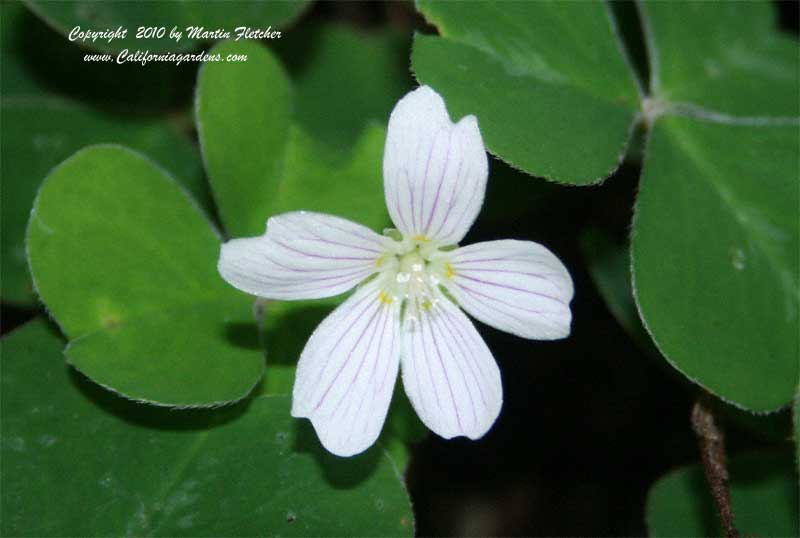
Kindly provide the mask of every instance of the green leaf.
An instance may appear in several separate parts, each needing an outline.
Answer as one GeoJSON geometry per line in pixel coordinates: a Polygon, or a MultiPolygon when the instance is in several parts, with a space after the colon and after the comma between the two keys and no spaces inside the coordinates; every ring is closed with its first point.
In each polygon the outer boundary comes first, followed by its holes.
{"type": "Polygon", "coordinates": [[[291,75],[294,87],[295,121],[308,134],[330,146],[349,150],[356,142],[368,123],[386,124],[393,106],[413,86],[407,65],[410,39],[388,31],[377,33],[367,33],[333,25],[317,25],[292,31],[275,44],[291,75]]]}
{"type": "Polygon", "coordinates": [[[329,146],[297,127],[289,125],[290,93],[289,83],[276,57],[258,44],[227,42],[216,47],[226,53],[247,51],[250,58],[246,67],[230,63],[208,64],[201,69],[196,105],[198,130],[212,185],[226,229],[232,237],[263,234],[267,217],[292,210],[318,211],[345,217],[380,230],[389,223],[382,190],[381,167],[385,129],[376,125],[368,125],[348,153],[329,146]]]}
{"type": "Polygon", "coordinates": [[[0,201],[0,212],[2,257],[2,297],[4,301],[20,304],[33,304],[35,297],[28,274],[24,243],[24,233],[35,194],[41,182],[51,168],[83,146],[95,143],[121,143],[151,155],[186,186],[195,196],[207,203],[208,197],[198,153],[189,140],[166,121],[142,120],[99,112],[93,109],[54,99],[30,98],[11,98],[2,100],[2,113],[4,128],[14,136],[3,136],[0,145],[2,160],[3,195],[0,201]]]}
{"type": "Polygon", "coordinates": [[[225,205],[222,193],[232,193],[242,202],[237,213],[228,212],[229,229],[241,230],[238,235],[259,235],[264,233],[267,218],[284,212],[304,210],[332,214],[361,223],[380,232],[391,223],[385,203],[381,178],[381,162],[386,129],[377,125],[369,125],[348,155],[333,149],[296,127],[292,127],[286,137],[286,147],[281,174],[275,178],[263,177],[258,181],[248,181],[243,174],[235,177],[228,175],[219,182],[218,197],[221,207],[225,205]]]}
{"type": "MultiPolygon", "coordinates": [[[[737,456],[730,460],[729,467],[732,504],[736,526],[743,536],[798,536],[799,526],[797,479],[791,454],[764,454],[760,453],[737,456]]],[[[701,466],[693,465],[673,471],[658,481],[651,489],[647,503],[646,516],[649,535],[656,537],[694,536],[724,536],[719,524],[719,517],[701,466]]]]}
{"type": "Polygon", "coordinates": [[[634,285],[637,302],[646,325],[662,354],[683,374],[725,400],[755,411],[773,410],[789,403],[795,393],[798,377],[798,254],[797,209],[800,205],[800,184],[797,180],[796,164],[800,156],[795,127],[730,125],[675,117],[659,119],[651,135],[637,203],[632,245],[634,285]]]}
{"type": "Polygon", "coordinates": [[[686,103],[725,114],[751,116],[797,116],[800,112],[800,102],[797,97],[800,73],[796,39],[776,32],[776,16],[773,3],[764,1],[734,2],[702,2],[682,1],[670,2],[648,1],[640,3],[644,27],[649,43],[652,93],[659,99],[673,104],[686,103]]]}
{"type": "MultiPolygon", "coordinates": [[[[274,189],[278,192],[267,209],[267,216],[289,211],[302,210],[323,212],[353,220],[380,232],[391,223],[384,197],[382,177],[382,158],[386,132],[384,127],[375,124],[367,126],[349,154],[344,154],[316,141],[313,137],[296,128],[292,130],[286,157],[286,167],[283,175],[274,189]]],[[[259,234],[264,232],[263,221],[259,234]]]]}
{"type": "Polygon", "coordinates": [[[35,287],[51,313],[71,341],[67,356],[86,376],[133,399],[178,406],[212,405],[243,398],[261,377],[264,364],[261,351],[237,337],[251,301],[231,290],[216,273],[219,239],[206,217],[166,172],[140,154],[118,146],[93,146],[80,151],[53,170],[41,187],[32,212],[27,234],[28,255],[35,287]]]}
{"type": "Polygon", "coordinates": [[[263,397],[235,407],[212,411],[172,411],[128,402],[100,389],[64,366],[59,359],[62,342],[41,319],[2,339],[2,491],[2,522],[0,532],[5,536],[401,536],[413,535],[413,519],[407,494],[391,460],[378,446],[356,458],[342,459],[323,452],[308,423],[290,418],[288,397],[263,397]],[[86,506],[97,507],[87,516],[86,506]]]}
{"type": "Polygon", "coordinates": [[[275,194],[275,180],[282,174],[290,122],[290,86],[284,70],[274,55],[258,43],[246,41],[236,42],[231,41],[218,44],[211,52],[223,54],[247,54],[249,61],[241,63],[207,63],[200,69],[195,100],[197,128],[211,184],[223,223],[231,236],[263,234],[267,214],[263,211],[275,194]]]}
{"type": "Polygon", "coordinates": [[[277,1],[273,2],[255,2],[240,0],[221,2],[188,3],[165,1],[143,3],[136,0],[121,0],[107,3],[88,0],[64,0],[57,2],[45,0],[25,0],[28,6],[51,26],[67,36],[76,25],[88,30],[127,28],[126,38],[113,40],[80,41],[81,45],[104,51],[115,52],[125,49],[158,52],[188,50],[209,39],[190,39],[188,27],[201,27],[210,32],[220,29],[231,33],[232,38],[236,37],[235,31],[236,27],[248,27],[266,30],[284,28],[306,8],[308,0],[277,1]],[[139,27],[152,28],[165,28],[164,37],[135,38],[139,27]],[[174,27],[183,32],[180,42],[170,38],[170,31],[174,27]]]}
{"type": "Polygon", "coordinates": [[[100,383],[122,394],[156,403],[179,405],[218,405],[241,399],[252,390],[262,371],[262,345],[252,315],[251,302],[237,297],[232,300],[215,300],[170,308],[121,322],[109,321],[104,328],[72,340],[65,352],[68,362],[100,383]]]}
{"type": "Polygon", "coordinates": [[[416,35],[411,62],[418,79],[444,95],[451,117],[477,114],[484,140],[490,151],[506,162],[529,173],[566,183],[585,184],[597,182],[610,174],[622,159],[639,106],[640,96],[630,70],[622,54],[610,14],[603,3],[535,2],[470,2],[467,9],[460,3],[419,0],[416,4],[428,21],[437,26],[442,38],[416,35]]]}

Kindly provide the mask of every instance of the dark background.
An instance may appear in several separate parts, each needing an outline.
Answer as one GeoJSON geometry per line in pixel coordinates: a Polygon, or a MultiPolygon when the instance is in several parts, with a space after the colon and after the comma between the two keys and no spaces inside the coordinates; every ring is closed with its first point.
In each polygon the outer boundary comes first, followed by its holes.
{"type": "MultiPolygon", "coordinates": [[[[477,442],[461,439],[446,441],[432,434],[415,446],[407,477],[420,535],[572,535],[645,535],[644,508],[648,488],[670,468],[700,459],[689,421],[689,411],[698,391],[648,349],[640,349],[613,318],[591,280],[579,246],[579,235],[589,227],[600,228],[623,244],[627,236],[641,164],[633,158],[600,186],[582,188],[553,186],[540,179],[523,177],[493,158],[485,211],[463,243],[504,238],[531,239],[549,246],[571,270],[575,284],[573,335],[559,342],[529,342],[483,326],[478,327],[499,363],[503,378],[505,401],[500,418],[486,437],[477,442]]],[[[334,22],[370,31],[389,26],[410,36],[412,31],[433,32],[407,2],[316,2],[295,25],[334,22]]],[[[196,66],[186,66],[173,90],[156,101],[126,94],[126,78],[117,71],[109,81],[132,109],[184,108],[191,103],[196,66]]],[[[50,61],[40,75],[58,92],[92,102],[102,97],[67,70],[70,63],[50,61]]],[[[647,76],[645,52],[633,4],[620,1],[613,6],[638,69],[647,76]]],[[[729,420],[726,425],[729,453],[775,443],[729,420]]],[[[778,2],[777,9],[782,30],[798,34],[798,3],[778,2]]],[[[3,305],[2,330],[3,334],[40,313],[3,305]]],[[[63,39],[30,15],[28,38],[31,43],[63,39]]],[[[46,59],[36,57],[36,47],[30,47],[33,65],[46,59]]],[[[786,411],[776,421],[790,420],[786,411]]],[[[64,52],[79,58],[83,51],[64,52]]]]}

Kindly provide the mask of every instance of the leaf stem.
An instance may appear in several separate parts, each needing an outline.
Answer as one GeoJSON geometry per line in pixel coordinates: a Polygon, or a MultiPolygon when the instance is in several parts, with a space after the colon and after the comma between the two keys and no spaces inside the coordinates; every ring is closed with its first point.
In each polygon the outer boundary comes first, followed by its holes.
{"type": "Polygon", "coordinates": [[[717,424],[707,396],[701,393],[691,411],[691,421],[693,429],[698,438],[705,474],[718,510],[724,531],[728,538],[737,538],[741,535],[735,526],[730,492],[724,434],[717,424]]]}

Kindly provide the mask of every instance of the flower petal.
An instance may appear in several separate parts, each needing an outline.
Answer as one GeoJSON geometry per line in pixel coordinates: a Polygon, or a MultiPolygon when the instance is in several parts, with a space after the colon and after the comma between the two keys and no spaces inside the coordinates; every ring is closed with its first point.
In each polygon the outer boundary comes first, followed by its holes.
{"type": "Polygon", "coordinates": [[[443,297],[431,306],[409,303],[402,331],[401,369],[404,386],[411,402],[420,418],[427,427],[444,438],[464,436],[474,439],[482,437],[494,423],[502,406],[502,388],[499,370],[491,353],[469,319],[449,300],[443,297]]]}
{"type": "Polygon", "coordinates": [[[231,240],[222,246],[217,270],[228,283],[245,292],[272,299],[311,299],[338,295],[350,289],[377,270],[377,260],[382,254],[384,238],[367,228],[342,218],[323,214],[306,212],[291,212],[269,218],[264,236],[231,240]]]}
{"type": "Polygon", "coordinates": [[[463,118],[455,125],[451,122],[442,98],[429,87],[423,86],[408,94],[398,102],[390,116],[383,163],[385,195],[390,214],[395,225],[407,237],[417,236],[435,240],[444,245],[456,244],[462,239],[475,219],[483,203],[488,172],[488,161],[476,118],[470,115],[463,118]]]}
{"type": "Polygon", "coordinates": [[[400,306],[397,301],[387,304],[374,280],[361,288],[318,326],[305,346],[298,365],[293,393],[292,416],[309,418],[326,450],[340,456],[350,456],[364,451],[376,441],[385,420],[397,376],[400,348],[400,306]]]}
{"type": "Polygon", "coordinates": [[[470,315],[493,327],[526,338],[545,340],[564,338],[569,335],[571,320],[570,302],[574,292],[572,281],[567,270],[557,257],[542,245],[528,241],[502,240],[474,244],[452,251],[449,258],[448,277],[442,283],[470,315]]]}

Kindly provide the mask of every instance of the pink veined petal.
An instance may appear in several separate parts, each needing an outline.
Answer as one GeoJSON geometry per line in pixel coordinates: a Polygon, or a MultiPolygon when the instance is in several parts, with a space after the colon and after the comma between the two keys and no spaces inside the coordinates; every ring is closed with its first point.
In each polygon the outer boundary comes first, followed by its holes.
{"type": "Polygon", "coordinates": [[[502,240],[474,244],[454,250],[451,254],[449,276],[443,284],[469,314],[481,321],[498,329],[526,338],[548,340],[563,338],[569,335],[571,322],[570,302],[574,292],[572,280],[567,270],[557,257],[542,245],[528,241],[502,240]]]}
{"type": "Polygon", "coordinates": [[[459,243],[474,221],[483,203],[488,172],[488,161],[476,118],[468,115],[456,124],[452,123],[441,97],[429,87],[423,86],[404,96],[396,105],[390,117],[384,155],[383,171],[386,202],[394,224],[407,237],[422,236],[446,245],[459,243]]]}
{"type": "Polygon", "coordinates": [[[222,246],[218,267],[220,275],[234,287],[251,294],[272,299],[312,299],[338,295],[352,288],[377,270],[377,260],[382,254],[383,237],[363,226],[335,216],[306,212],[290,212],[268,219],[266,232],[263,236],[230,240],[222,246]]]}
{"type": "Polygon", "coordinates": [[[390,403],[398,372],[400,347],[400,306],[397,301],[387,305],[381,298],[380,290],[373,281],[361,288],[322,322],[314,332],[305,347],[299,360],[293,392],[292,416],[310,418],[322,444],[329,451],[340,456],[349,456],[362,452],[372,445],[380,434],[390,403]]]}
{"type": "Polygon", "coordinates": [[[412,302],[408,304],[402,332],[401,370],[404,387],[412,404],[420,418],[427,427],[445,439],[463,435],[473,439],[481,438],[497,419],[502,405],[502,386],[499,370],[491,353],[469,319],[449,300],[443,297],[430,308],[412,302]]]}

